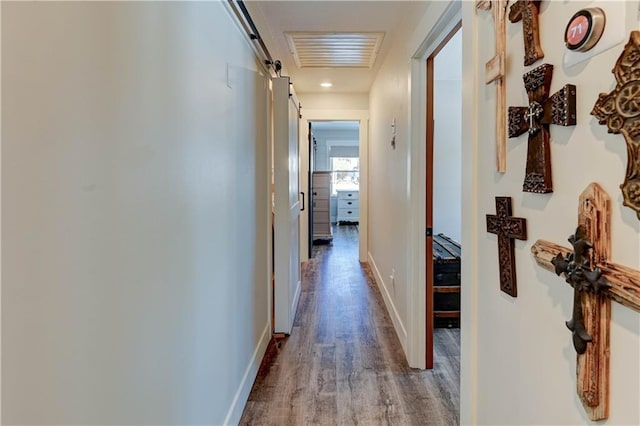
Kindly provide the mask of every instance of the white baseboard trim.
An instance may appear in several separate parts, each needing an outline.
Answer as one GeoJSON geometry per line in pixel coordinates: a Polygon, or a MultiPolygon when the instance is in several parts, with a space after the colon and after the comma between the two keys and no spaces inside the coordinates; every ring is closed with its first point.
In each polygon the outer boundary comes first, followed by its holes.
{"type": "Polygon", "coordinates": [[[225,418],[224,425],[235,425],[239,424],[245,405],[255,380],[257,373],[262,361],[271,338],[271,327],[268,322],[258,343],[240,384],[225,418]]]}
{"type": "Polygon", "coordinates": [[[370,252],[368,254],[369,263],[373,272],[387,309],[390,315],[396,333],[401,343],[405,356],[408,360],[407,339],[407,331],[390,295],[386,284],[380,273],[374,260],[370,252]]]}
{"type": "Polygon", "coordinates": [[[292,305],[291,304],[290,310],[291,308],[290,315],[291,320],[290,324],[292,329],[294,323],[297,310],[301,293],[301,278],[297,283],[296,287],[292,305]]]}

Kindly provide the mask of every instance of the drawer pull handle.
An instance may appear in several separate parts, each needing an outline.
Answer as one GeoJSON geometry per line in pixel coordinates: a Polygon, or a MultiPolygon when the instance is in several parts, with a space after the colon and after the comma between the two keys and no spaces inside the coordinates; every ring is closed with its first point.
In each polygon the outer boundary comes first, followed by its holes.
{"type": "Polygon", "coordinates": [[[353,194],[349,193],[348,196],[348,197],[352,197],[353,194]]]}
{"type": "Polygon", "coordinates": [[[348,211],[348,214],[352,214],[353,212],[352,211],[348,211]]]}
{"type": "Polygon", "coordinates": [[[346,203],[349,205],[350,205],[354,204],[351,202],[346,203]]]}

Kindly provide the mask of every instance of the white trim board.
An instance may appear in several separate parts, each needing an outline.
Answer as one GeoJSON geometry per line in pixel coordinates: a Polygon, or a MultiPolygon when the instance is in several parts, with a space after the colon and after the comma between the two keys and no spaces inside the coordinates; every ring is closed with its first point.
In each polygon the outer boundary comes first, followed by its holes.
{"type": "Polygon", "coordinates": [[[399,339],[402,347],[406,354],[408,337],[406,329],[389,293],[388,287],[383,279],[370,252],[369,254],[369,264],[376,280],[379,289],[381,293],[388,313],[392,320],[395,332],[399,339]]]}
{"type": "Polygon", "coordinates": [[[410,212],[407,224],[411,256],[408,260],[409,281],[410,285],[407,294],[407,305],[409,309],[407,324],[407,346],[405,351],[409,365],[415,368],[426,368],[426,278],[424,261],[426,254],[424,231],[426,227],[426,207],[424,201],[426,190],[426,145],[427,79],[426,60],[435,50],[462,18],[460,2],[451,2],[439,18],[412,58],[411,64],[410,111],[411,122],[410,161],[410,183],[409,198],[410,212]]]}
{"type": "Polygon", "coordinates": [[[259,342],[247,367],[244,375],[225,418],[224,425],[239,424],[244,408],[253,385],[263,358],[271,338],[271,326],[269,321],[265,327],[259,342]]]}

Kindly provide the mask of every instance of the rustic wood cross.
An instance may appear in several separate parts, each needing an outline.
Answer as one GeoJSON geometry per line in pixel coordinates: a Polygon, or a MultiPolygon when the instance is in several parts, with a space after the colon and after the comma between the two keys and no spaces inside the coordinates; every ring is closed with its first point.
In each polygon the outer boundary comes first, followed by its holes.
{"type": "Polygon", "coordinates": [[[511,197],[495,197],[496,211],[496,215],[486,215],[487,232],[497,234],[498,238],[498,257],[499,263],[500,285],[501,290],[513,297],[517,297],[517,288],[515,258],[515,248],[514,239],[527,240],[526,219],[512,216],[511,197]]]}
{"type": "Polygon", "coordinates": [[[480,9],[487,10],[492,9],[494,23],[495,45],[495,56],[486,63],[485,72],[485,84],[495,83],[496,94],[495,115],[496,159],[497,171],[500,173],[506,173],[506,94],[505,71],[506,42],[505,19],[508,0],[477,0],[476,7],[480,9]]]}
{"type": "Polygon", "coordinates": [[[523,192],[548,193],[553,191],[551,173],[549,124],[568,126],[576,124],[576,86],[568,84],[553,95],[549,96],[554,65],[544,64],[524,74],[523,78],[529,101],[529,107],[509,107],[509,138],[516,137],[528,131],[528,149],[525,180],[523,186],[523,192]]]}
{"type": "Polygon", "coordinates": [[[566,323],[573,333],[574,346],[577,352],[577,392],[590,419],[595,421],[609,418],[609,372],[611,299],[640,313],[640,271],[610,262],[611,253],[610,224],[611,216],[610,199],[607,193],[596,183],[591,183],[579,198],[578,230],[570,239],[574,247],[574,253],[569,249],[547,241],[539,240],[533,245],[531,250],[537,263],[544,268],[566,276],[568,283],[574,287],[574,308],[572,319],[566,323]],[[575,274],[584,276],[587,282],[573,279],[575,274]]]}
{"type": "Polygon", "coordinates": [[[627,145],[628,161],[625,179],[620,187],[623,195],[623,204],[635,210],[640,220],[640,31],[633,31],[627,44],[617,61],[613,70],[617,83],[616,88],[609,94],[601,93],[591,113],[597,118],[600,124],[607,124],[608,132],[616,134],[622,133],[627,145]]]}
{"type": "Polygon", "coordinates": [[[539,27],[538,20],[540,1],[528,0],[519,0],[510,7],[509,19],[512,23],[516,23],[522,20],[524,45],[525,56],[524,54],[524,65],[529,66],[545,56],[542,50],[539,39],[539,27]]]}

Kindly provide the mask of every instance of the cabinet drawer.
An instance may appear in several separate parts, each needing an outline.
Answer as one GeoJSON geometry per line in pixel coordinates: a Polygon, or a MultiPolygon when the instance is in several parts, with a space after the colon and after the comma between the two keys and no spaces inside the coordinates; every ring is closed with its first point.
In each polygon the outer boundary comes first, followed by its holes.
{"type": "Polygon", "coordinates": [[[314,226],[317,224],[329,224],[330,222],[330,215],[328,211],[323,211],[319,212],[314,212],[313,216],[313,220],[314,226]]]}
{"type": "Polygon", "coordinates": [[[331,178],[330,174],[326,173],[320,174],[314,173],[312,180],[313,189],[314,188],[330,188],[331,178]]]}
{"type": "Polygon", "coordinates": [[[313,203],[313,207],[314,211],[328,211],[329,209],[329,200],[327,199],[314,199],[313,203]]]}
{"type": "Polygon", "coordinates": [[[317,224],[314,223],[313,230],[314,235],[323,235],[330,234],[331,230],[330,225],[329,223],[325,223],[317,224]]]}
{"type": "Polygon", "coordinates": [[[329,199],[329,189],[328,187],[326,188],[315,188],[312,190],[313,192],[314,199],[329,199]]]}
{"type": "Polygon", "coordinates": [[[359,197],[359,192],[357,191],[338,191],[338,199],[346,199],[344,200],[353,199],[358,199],[359,197]]]}
{"type": "Polygon", "coordinates": [[[359,207],[359,201],[358,199],[352,200],[347,199],[347,200],[343,199],[339,199],[338,202],[338,209],[351,209],[351,210],[360,208],[359,207]]]}
{"type": "Polygon", "coordinates": [[[358,221],[359,213],[359,209],[355,208],[354,209],[350,209],[346,208],[348,209],[338,209],[338,220],[341,221],[358,221]]]}

